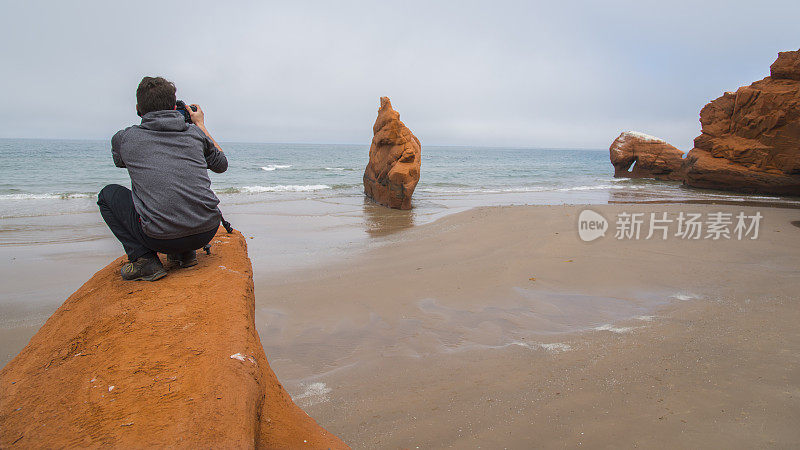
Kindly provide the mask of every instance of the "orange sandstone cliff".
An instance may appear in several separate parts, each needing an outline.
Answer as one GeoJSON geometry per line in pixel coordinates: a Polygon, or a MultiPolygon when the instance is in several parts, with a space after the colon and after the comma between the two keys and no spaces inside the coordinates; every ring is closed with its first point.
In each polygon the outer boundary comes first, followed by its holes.
{"type": "Polygon", "coordinates": [[[169,276],[155,283],[122,281],[118,273],[123,261],[122,257],[98,272],[64,302],[16,358],[0,371],[0,448],[112,446],[130,448],[152,447],[279,448],[348,448],[337,437],[327,432],[295,404],[270,369],[254,324],[254,293],[252,272],[244,238],[240,233],[227,234],[222,228],[213,241],[212,255],[201,254],[196,267],[170,271],[169,276]]]}
{"type": "Polygon", "coordinates": [[[700,112],[702,134],[695,139],[693,148],[686,157],[684,182],[690,186],[769,194],[800,195],[800,51],[781,52],[771,67],[770,76],[738,89],[735,93],[729,92],[706,105],[700,112]]]}
{"type": "Polygon", "coordinates": [[[412,195],[420,177],[421,161],[421,145],[419,141],[405,125],[399,120],[399,113],[394,110],[388,97],[381,97],[381,103],[376,121],[373,127],[374,134],[369,153],[369,161],[364,172],[363,181],[366,195],[382,205],[399,209],[410,209],[412,195]]]}
{"type": "Polygon", "coordinates": [[[678,150],[662,141],[664,149],[655,154],[653,144],[646,144],[639,141],[629,149],[625,147],[624,132],[611,146],[610,151],[616,177],[642,177],[683,181],[686,186],[754,193],[800,196],[800,51],[781,52],[770,68],[770,76],[713,100],[700,111],[701,133],[694,141],[694,148],[686,155],[680,167],[676,167],[678,150]],[[627,171],[634,160],[637,160],[633,170],[627,171]],[[644,160],[646,167],[639,168],[644,160]]]}

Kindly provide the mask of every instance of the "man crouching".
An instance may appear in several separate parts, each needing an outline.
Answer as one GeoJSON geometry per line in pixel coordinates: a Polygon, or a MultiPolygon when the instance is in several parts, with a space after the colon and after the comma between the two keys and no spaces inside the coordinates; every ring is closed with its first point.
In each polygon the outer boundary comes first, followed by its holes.
{"type": "Polygon", "coordinates": [[[110,229],[123,246],[129,260],[121,269],[122,279],[156,281],[167,274],[156,253],[166,253],[169,261],[183,267],[197,265],[196,250],[211,242],[220,224],[221,214],[218,208],[219,200],[212,190],[207,168],[219,174],[227,170],[228,162],[221,149],[205,128],[203,111],[199,106],[185,107],[192,123],[187,123],[183,112],[176,108],[176,89],[174,84],[161,77],[144,77],[136,90],[137,113],[142,119],[140,125],[131,126],[116,133],[111,140],[113,161],[117,167],[127,168],[131,180],[132,190],[116,184],[108,185],[100,191],[97,202],[102,216],[110,229]]]}

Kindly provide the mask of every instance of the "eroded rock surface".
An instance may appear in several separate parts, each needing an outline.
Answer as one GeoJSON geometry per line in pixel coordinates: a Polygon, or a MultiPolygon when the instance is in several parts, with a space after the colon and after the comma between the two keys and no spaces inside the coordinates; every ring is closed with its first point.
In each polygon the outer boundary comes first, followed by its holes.
{"type": "Polygon", "coordinates": [[[614,177],[645,178],[653,178],[663,180],[682,180],[681,168],[683,164],[683,152],[673,146],[658,138],[637,132],[627,131],[620,134],[610,146],[610,158],[615,170],[614,177]]]}
{"type": "Polygon", "coordinates": [[[60,448],[110,445],[123,448],[171,447],[190,448],[347,448],[337,437],[327,432],[295,404],[270,369],[254,324],[254,297],[252,271],[242,234],[227,234],[222,228],[213,241],[212,255],[200,254],[197,267],[170,271],[167,277],[155,283],[122,281],[118,274],[124,258],[118,259],[97,273],[65,301],[17,356],[0,373],[0,446],[60,448]]]}
{"type": "Polygon", "coordinates": [[[684,182],[690,186],[758,193],[800,196],[800,51],[781,52],[771,67],[771,75],[748,86],[741,87],[735,92],[728,92],[705,106],[699,114],[703,133],[694,140],[694,148],[687,155],[684,182]]]}
{"type": "Polygon", "coordinates": [[[369,153],[369,161],[366,167],[363,178],[365,194],[376,202],[388,207],[400,209],[410,209],[412,196],[420,177],[421,161],[421,146],[419,141],[399,118],[399,113],[393,109],[388,97],[381,97],[381,103],[376,121],[373,127],[374,134],[369,153]]]}

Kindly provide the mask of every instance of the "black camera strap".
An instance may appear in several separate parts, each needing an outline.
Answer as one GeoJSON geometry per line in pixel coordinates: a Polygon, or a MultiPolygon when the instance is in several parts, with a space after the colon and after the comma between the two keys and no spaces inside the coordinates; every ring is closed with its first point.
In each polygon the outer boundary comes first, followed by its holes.
{"type": "Polygon", "coordinates": [[[220,214],[222,226],[224,227],[229,234],[233,232],[233,228],[229,221],[226,221],[220,214]]]}

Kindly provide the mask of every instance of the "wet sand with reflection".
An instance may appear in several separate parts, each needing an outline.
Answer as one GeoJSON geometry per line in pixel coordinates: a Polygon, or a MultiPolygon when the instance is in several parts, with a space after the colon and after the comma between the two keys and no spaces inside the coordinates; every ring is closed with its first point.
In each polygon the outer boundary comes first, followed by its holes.
{"type": "MultiPolygon", "coordinates": [[[[659,198],[613,192],[600,200],[626,203],[588,206],[611,218],[618,211],[661,212],[761,211],[765,217],[758,241],[658,241],[620,242],[607,238],[587,245],[576,238],[576,206],[497,207],[469,209],[477,200],[459,197],[445,207],[423,204],[413,211],[393,212],[356,198],[306,199],[266,203],[244,202],[224,206],[225,216],[247,236],[256,279],[257,324],[271,364],[294,398],[325,426],[358,447],[519,447],[567,445],[624,446],[787,446],[800,439],[794,423],[800,422],[798,340],[798,234],[796,209],[709,204],[630,204],[659,198]]],[[[10,360],[64,298],[121,251],[95,213],[83,213],[3,219],[0,225],[0,249],[7,277],[0,298],[2,357],[10,360]]]]}
{"type": "Polygon", "coordinates": [[[682,204],[588,206],[610,219],[620,212],[760,212],[764,217],[758,240],[663,240],[617,241],[612,234],[589,244],[577,239],[577,215],[585,206],[480,207],[393,234],[387,243],[312,269],[261,277],[256,281],[257,325],[272,366],[286,387],[323,424],[357,448],[527,447],[565,445],[633,446],[637,445],[702,446],[730,444],[734,447],[789,443],[800,438],[793,421],[800,419],[800,402],[789,393],[800,389],[800,339],[792,324],[799,319],[800,231],[790,223],[799,216],[797,210],[746,206],[682,204]]]}

